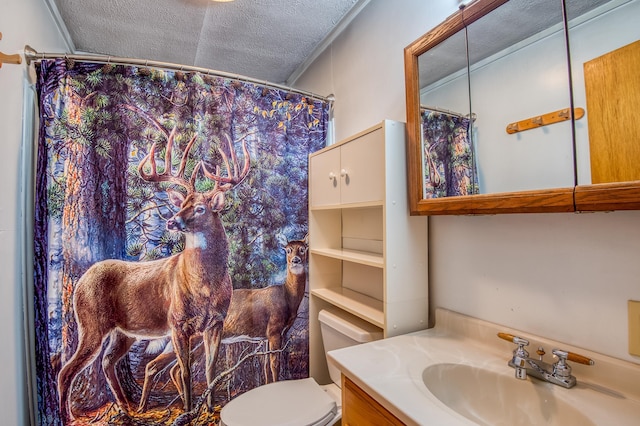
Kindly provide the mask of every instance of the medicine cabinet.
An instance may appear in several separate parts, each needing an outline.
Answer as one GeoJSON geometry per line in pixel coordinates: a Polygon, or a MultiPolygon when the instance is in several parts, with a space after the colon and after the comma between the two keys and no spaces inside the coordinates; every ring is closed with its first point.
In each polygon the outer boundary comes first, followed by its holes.
{"type": "Polygon", "coordinates": [[[405,48],[408,150],[408,180],[411,215],[592,211],[640,208],[640,128],[640,121],[630,118],[640,106],[640,92],[637,74],[640,53],[640,0],[475,0],[405,48]]]}

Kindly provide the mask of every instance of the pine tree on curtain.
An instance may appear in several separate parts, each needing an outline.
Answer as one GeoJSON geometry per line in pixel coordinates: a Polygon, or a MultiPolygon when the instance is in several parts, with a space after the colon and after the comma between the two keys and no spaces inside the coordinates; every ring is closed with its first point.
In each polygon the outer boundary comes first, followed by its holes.
{"type": "MultiPolygon", "coordinates": [[[[168,193],[180,189],[170,182],[148,182],[141,174],[153,172],[149,162],[140,167],[150,153],[156,158],[157,174],[165,168],[164,160],[171,159],[170,170],[182,170],[186,182],[193,174],[195,191],[204,193],[215,188],[216,182],[203,176],[204,171],[227,178],[235,167],[234,158],[242,168],[244,146],[251,163],[246,178],[226,193],[225,204],[220,214],[228,242],[228,266],[234,289],[256,289],[284,283],[287,265],[281,239],[303,241],[308,228],[307,199],[308,155],[324,146],[327,132],[328,104],[301,95],[209,75],[108,64],[104,65],[61,59],[42,61],[38,67],[40,126],[36,183],[35,258],[36,369],[40,424],[61,424],[57,376],[78,348],[79,331],[75,315],[74,294],[79,280],[91,266],[107,258],[144,263],[182,253],[185,247],[184,233],[168,230],[167,221],[178,211],[168,193]]],[[[268,351],[262,340],[221,343],[215,372],[237,367],[212,389],[217,409],[212,413],[205,410],[196,424],[216,422],[218,409],[233,397],[264,382],[268,356],[250,355],[268,351]]],[[[133,420],[112,405],[115,399],[101,369],[102,353],[75,379],[69,393],[70,408],[79,421],[88,421],[97,416],[105,424],[130,424],[133,420]]],[[[116,366],[116,375],[132,407],[138,407],[147,363],[161,352],[173,353],[168,339],[138,339],[116,366]]],[[[175,358],[152,377],[152,388],[145,411],[128,414],[143,424],[171,424],[182,411],[181,399],[168,371],[175,365],[175,358]]],[[[281,368],[278,380],[308,377],[308,297],[303,298],[292,327],[287,330],[285,349],[279,355],[281,368]]],[[[193,394],[199,397],[206,389],[204,358],[196,340],[192,358],[193,394]]]]}

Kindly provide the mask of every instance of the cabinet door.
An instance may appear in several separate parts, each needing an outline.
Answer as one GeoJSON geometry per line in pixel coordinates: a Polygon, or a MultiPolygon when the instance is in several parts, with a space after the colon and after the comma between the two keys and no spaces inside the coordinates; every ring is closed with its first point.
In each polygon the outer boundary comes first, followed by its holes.
{"type": "Polygon", "coordinates": [[[342,375],[343,409],[343,415],[342,424],[346,426],[405,426],[402,422],[349,379],[342,375]]]}
{"type": "Polygon", "coordinates": [[[381,129],[377,129],[343,145],[341,149],[341,167],[340,171],[341,199],[342,204],[377,201],[382,201],[384,196],[385,169],[384,164],[384,146],[383,133],[381,129]]]}
{"type": "Polygon", "coordinates": [[[340,203],[340,149],[336,148],[321,153],[310,158],[310,176],[309,180],[310,184],[310,204],[315,207],[325,205],[336,205],[340,203]]]}

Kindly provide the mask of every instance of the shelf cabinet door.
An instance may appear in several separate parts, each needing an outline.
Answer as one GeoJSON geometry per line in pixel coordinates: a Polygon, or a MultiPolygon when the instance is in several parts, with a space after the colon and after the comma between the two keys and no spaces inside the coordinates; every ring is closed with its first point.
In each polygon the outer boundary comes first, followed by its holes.
{"type": "Polygon", "coordinates": [[[336,205],[340,203],[340,149],[331,149],[310,158],[310,202],[311,206],[336,205]]]}
{"type": "Polygon", "coordinates": [[[384,141],[381,128],[362,135],[340,146],[335,147],[311,156],[310,161],[310,203],[312,207],[346,204],[378,202],[382,202],[384,195],[385,168],[384,163],[384,141]]]}
{"type": "Polygon", "coordinates": [[[385,169],[384,156],[384,144],[383,133],[381,128],[362,136],[341,147],[341,203],[345,204],[382,201],[384,196],[385,169]]]}

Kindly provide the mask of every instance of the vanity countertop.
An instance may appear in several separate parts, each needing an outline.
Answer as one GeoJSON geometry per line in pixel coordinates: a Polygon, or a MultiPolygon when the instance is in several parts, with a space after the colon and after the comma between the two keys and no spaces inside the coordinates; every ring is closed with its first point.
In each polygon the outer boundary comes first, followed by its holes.
{"type": "Polygon", "coordinates": [[[506,332],[526,338],[530,341],[529,351],[534,352],[540,345],[547,349],[547,361],[553,362],[549,356],[552,348],[560,348],[587,356],[595,360],[595,365],[587,366],[569,362],[578,381],[574,388],[568,389],[548,383],[539,382],[554,396],[570,404],[597,425],[636,425],[640,416],[640,365],[599,354],[445,310],[440,308],[436,313],[436,327],[426,330],[376,341],[329,352],[329,359],[351,380],[407,425],[472,425],[477,424],[454,411],[439,400],[429,391],[423,381],[423,371],[431,365],[444,363],[451,364],[464,364],[506,375],[515,381],[514,370],[507,365],[515,345],[500,339],[495,335],[499,332],[506,332]]]}

